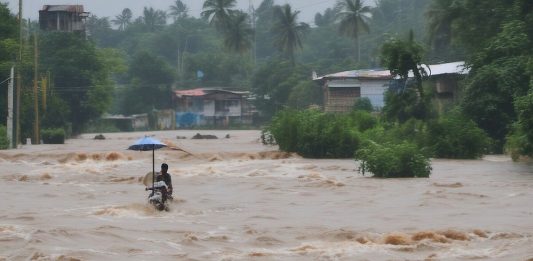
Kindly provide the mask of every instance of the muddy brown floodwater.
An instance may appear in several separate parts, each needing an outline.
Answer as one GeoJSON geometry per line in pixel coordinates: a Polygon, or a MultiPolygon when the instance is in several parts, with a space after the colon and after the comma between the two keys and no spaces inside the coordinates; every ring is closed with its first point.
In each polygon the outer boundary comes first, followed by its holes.
{"type": "Polygon", "coordinates": [[[260,144],[258,131],[202,131],[200,133],[218,135],[218,140],[190,140],[197,131],[169,131],[161,132],[104,134],[107,140],[93,140],[94,134],[86,134],[63,145],[36,145],[0,152],[0,260],[320,260],[533,260],[533,165],[525,163],[514,163],[506,156],[488,156],[481,160],[432,160],[433,172],[429,179],[378,179],[361,176],[357,171],[358,165],[354,160],[308,159],[280,152],[274,147],[260,144]],[[156,164],[169,163],[173,181],[175,198],[168,212],[156,212],[147,203],[145,190],[140,180],[151,168],[151,152],[127,151],[127,147],[145,134],[152,135],[172,146],[181,148],[192,154],[170,148],[156,151],[156,164]],[[175,139],[183,135],[188,139],[175,139]]]}

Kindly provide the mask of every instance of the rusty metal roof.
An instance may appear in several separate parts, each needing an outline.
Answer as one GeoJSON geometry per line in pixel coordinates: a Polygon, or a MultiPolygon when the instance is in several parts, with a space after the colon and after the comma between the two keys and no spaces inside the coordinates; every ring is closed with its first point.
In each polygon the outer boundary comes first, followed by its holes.
{"type": "Polygon", "coordinates": [[[231,91],[218,88],[197,88],[195,89],[179,90],[175,90],[174,92],[177,98],[178,97],[188,96],[191,97],[197,97],[207,95],[216,92],[222,92],[234,94],[243,96],[249,94],[249,92],[243,91],[231,91]]]}
{"type": "MultiPolygon", "coordinates": [[[[377,70],[366,69],[362,70],[358,70],[346,71],[326,75],[318,77],[313,77],[313,80],[345,79],[392,79],[393,77],[388,70],[377,70]]],[[[457,62],[445,63],[441,64],[429,65],[423,65],[422,67],[432,76],[447,74],[468,74],[469,70],[465,66],[465,61],[459,61],[457,62]]],[[[413,77],[413,73],[409,71],[409,77],[413,77]]]]}
{"type": "Polygon", "coordinates": [[[82,13],[84,12],[84,8],[83,5],[44,5],[41,11],[56,12],[67,12],[78,13],[82,13]]]}
{"type": "Polygon", "coordinates": [[[177,90],[175,91],[175,95],[179,97],[186,96],[202,96],[206,94],[206,93],[203,88],[196,88],[198,89],[181,90],[177,90]]]}
{"type": "Polygon", "coordinates": [[[345,71],[332,74],[330,74],[315,78],[312,80],[334,79],[356,78],[377,79],[391,79],[392,77],[389,70],[354,70],[350,71],[345,71]]]}

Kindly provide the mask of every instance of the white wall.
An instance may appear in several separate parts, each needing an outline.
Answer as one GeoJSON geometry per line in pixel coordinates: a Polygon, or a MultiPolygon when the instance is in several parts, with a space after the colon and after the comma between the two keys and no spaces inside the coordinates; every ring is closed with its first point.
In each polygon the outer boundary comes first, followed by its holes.
{"type": "Polygon", "coordinates": [[[332,80],[328,81],[328,85],[330,88],[355,87],[361,87],[361,97],[365,97],[369,98],[371,102],[374,107],[382,108],[384,105],[384,93],[388,87],[389,83],[389,79],[362,79],[360,80],[356,79],[347,79],[343,80],[332,80]]]}
{"type": "Polygon", "coordinates": [[[365,97],[369,98],[371,102],[374,107],[382,108],[384,105],[384,94],[387,89],[389,84],[389,80],[363,80],[361,83],[361,97],[365,97]]]}
{"type": "Polygon", "coordinates": [[[207,117],[211,117],[215,116],[215,101],[213,100],[204,100],[204,107],[203,116],[207,117]]]}

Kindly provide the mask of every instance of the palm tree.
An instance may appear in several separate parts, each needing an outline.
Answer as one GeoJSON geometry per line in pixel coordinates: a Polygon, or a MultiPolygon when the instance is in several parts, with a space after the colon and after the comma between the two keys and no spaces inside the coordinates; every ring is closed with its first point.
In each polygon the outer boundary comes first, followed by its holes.
{"type": "Polygon", "coordinates": [[[250,26],[248,14],[241,12],[239,12],[232,16],[229,22],[228,27],[224,34],[224,44],[227,49],[234,52],[242,54],[248,51],[252,48],[252,36],[254,32],[250,26]]]}
{"type": "Polygon", "coordinates": [[[288,3],[283,6],[276,6],[274,12],[274,17],[275,21],[272,30],[274,34],[274,45],[287,56],[294,65],[295,62],[294,53],[298,48],[302,49],[302,40],[305,33],[309,28],[309,25],[305,23],[298,23],[297,18],[299,11],[292,12],[291,6],[288,3]]]}
{"type": "Polygon", "coordinates": [[[227,29],[230,20],[232,15],[235,11],[231,9],[235,6],[237,0],[206,0],[203,5],[203,10],[201,16],[208,20],[209,24],[214,26],[219,31],[223,31],[227,29]]]}
{"type": "Polygon", "coordinates": [[[143,14],[143,21],[150,31],[154,31],[158,28],[166,24],[166,14],[164,11],[160,10],[154,10],[151,6],[150,8],[144,7],[143,14]]]}
{"type": "Polygon", "coordinates": [[[371,17],[371,10],[369,6],[364,6],[361,0],[339,0],[336,7],[338,11],[338,17],[340,21],[339,28],[339,32],[343,35],[351,38],[357,41],[356,42],[358,52],[357,61],[360,62],[360,35],[363,31],[367,33],[370,31],[368,25],[368,21],[371,17]]]}
{"type": "Polygon", "coordinates": [[[451,41],[452,37],[452,22],[460,16],[460,7],[456,0],[433,0],[431,4],[426,12],[426,16],[428,19],[429,25],[428,23],[429,38],[432,43],[444,47],[449,45],[451,41]]]}
{"type": "Polygon", "coordinates": [[[181,18],[186,18],[188,15],[189,8],[180,0],[175,0],[175,4],[171,6],[170,7],[170,11],[169,15],[174,17],[175,20],[177,20],[181,18]]]}
{"type": "Polygon", "coordinates": [[[132,12],[129,8],[124,8],[126,9],[123,9],[121,14],[115,17],[116,19],[111,21],[114,23],[114,24],[119,26],[119,30],[122,31],[124,31],[129,24],[131,24],[132,12]]]}

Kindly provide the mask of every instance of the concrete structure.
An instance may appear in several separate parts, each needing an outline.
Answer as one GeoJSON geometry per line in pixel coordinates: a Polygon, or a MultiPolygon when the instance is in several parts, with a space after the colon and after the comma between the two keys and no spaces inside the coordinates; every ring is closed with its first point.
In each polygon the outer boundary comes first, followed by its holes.
{"type": "Polygon", "coordinates": [[[174,130],[176,127],[176,122],[175,111],[170,109],[168,110],[162,110],[158,111],[155,113],[155,117],[157,122],[156,127],[157,130],[174,130]]]}
{"type": "Polygon", "coordinates": [[[174,101],[176,113],[176,126],[182,128],[187,127],[207,125],[227,127],[231,124],[242,124],[251,123],[251,107],[246,98],[249,92],[239,92],[220,89],[197,88],[188,90],[176,90],[174,93],[174,101]]]}
{"type": "Polygon", "coordinates": [[[83,5],[44,5],[42,9],[39,12],[39,19],[40,29],[44,31],[74,32],[76,32],[86,35],[86,29],[85,22],[89,13],[84,11],[83,5]]]}

